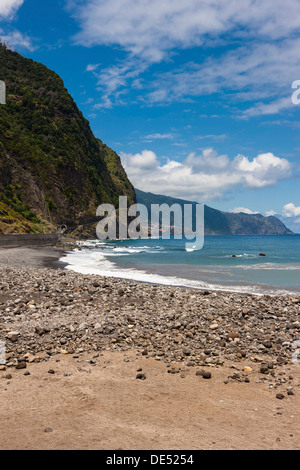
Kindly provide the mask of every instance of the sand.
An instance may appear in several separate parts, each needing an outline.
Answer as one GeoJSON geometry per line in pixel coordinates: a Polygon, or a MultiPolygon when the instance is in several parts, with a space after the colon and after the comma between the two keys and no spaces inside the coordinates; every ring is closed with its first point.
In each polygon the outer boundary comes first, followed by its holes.
{"type": "MultiPolygon", "coordinates": [[[[185,377],[167,374],[164,365],[152,359],[136,358],[134,351],[125,354],[106,352],[98,358],[96,365],[90,365],[88,355],[78,360],[68,356],[55,357],[46,363],[28,365],[29,376],[25,376],[23,371],[13,371],[11,380],[1,379],[0,384],[0,448],[22,450],[69,450],[257,450],[300,449],[300,429],[298,412],[300,404],[300,394],[280,401],[268,387],[255,382],[259,372],[253,371],[250,383],[223,383],[233,369],[225,367],[214,371],[211,381],[196,376],[193,368],[184,373],[185,377]],[[146,380],[136,380],[136,371],[141,368],[146,374],[146,380]],[[55,371],[54,375],[47,373],[51,369],[55,371]],[[44,432],[49,427],[53,432],[44,432]]],[[[295,367],[290,371],[299,382],[299,368],[295,367]]]]}
{"type": "MultiPolygon", "coordinates": [[[[28,363],[26,369],[17,370],[13,367],[0,372],[0,450],[9,450],[136,450],[300,450],[300,426],[298,412],[300,408],[300,374],[299,365],[285,365],[280,369],[285,376],[293,377],[294,396],[285,395],[283,401],[276,398],[276,392],[268,382],[261,381],[260,365],[251,364],[252,372],[248,373],[250,383],[229,380],[229,376],[249,365],[247,361],[234,363],[226,362],[223,367],[211,367],[212,377],[209,381],[196,374],[197,367],[189,367],[185,364],[177,364],[182,369],[176,374],[170,374],[165,364],[151,357],[142,357],[134,349],[126,351],[103,351],[99,353],[65,354],[55,355],[46,362],[28,363]],[[139,380],[135,377],[140,369],[146,374],[146,380],[139,380]],[[9,373],[13,378],[6,378],[9,373]]],[[[11,266],[56,267],[61,250],[49,248],[22,248],[0,250],[0,265],[11,266]]]]}

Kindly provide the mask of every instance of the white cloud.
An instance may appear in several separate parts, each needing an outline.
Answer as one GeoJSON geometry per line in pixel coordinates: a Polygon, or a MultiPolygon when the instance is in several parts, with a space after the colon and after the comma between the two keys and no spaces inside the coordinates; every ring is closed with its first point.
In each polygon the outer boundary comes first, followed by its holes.
{"type": "Polygon", "coordinates": [[[245,118],[253,116],[277,114],[283,110],[290,108],[294,106],[291,99],[291,95],[286,97],[282,98],[279,99],[266,104],[264,103],[259,103],[254,106],[255,107],[250,108],[243,113],[242,112],[242,117],[246,117],[245,118]]]}
{"type": "Polygon", "coordinates": [[[269,210],[271,211],[266,211],[265,214],[266,217],[274,216],[277,215],[277,212],[273,210],[269,210]]]}
{"type": "Polygon", "coordinates": [[[194,139],[199,140],[206,140],[219,141],[223,141],[227,139],[227,134],[220,134],[218,135],[214,134],[210,134],[208,135],[198,136],[194,139]]]}
{"type": "Polygon", "coordinates": [[[218,155],[211,147],[203,151],[201,155],[190,153],[182,163],[176,160],[168,160],[166,164],[162,164],[154,152],[147,150],[133,155],[124,153],[120,154],[124,166],[131,181],[137,188],[160,194],[163,187],[164,194],[176,197],[190,198],[206,201],[221,197],[224,192],[233,190],[236,186],[247,188],[261,188],[275,184],[281,179],[291,177],[291,166],[288,160],[277,157],[270,153],[259,155],[251,161],[247,157],[240,155],[231,160],[225,155],[218,155]]]}
{"type": "Polygon", "coordinates": [[[102,92],[102,98],[101,102],[95,105],[95,109],[110,108],[115,104],[122,104],[121,96],[129,92],[128,83],[130,83],[132,88],[140,88],[140,84],[138,77],[144,72],[147,67],[145,63],[137,59],[128,59],[128,60],[114,64],[113,66],[102,69],[98,72],[96,72],[97,67],[89,65],[86,70],[94,73],[94,74],[97,79],[97,84],[98,90],[102,92]]]}
{"type": "Polygon", "coordinates": [[[143,57],[152,62],[161,61],[167,51],[176,47],[183,48],[200,45],[207,40],[225,33],[241,31],[241,36],[269,38],[274,40],[285,37],[297,31],[300,26],[300,6],[298,0],[287,0],[283,9],[281,0],[243,0],[242,8],[239,0],[187,0],[183,2],[178,0],[116,0],[69,0],[69,9],[79,22],[81,30],[76,36],[76,40],[80,43],[87,46],[98,45],[118,45],[132,54],[143,57]]]}
{"type": "Polygon", "coordinates": [[[157,133],[153,134],[145,135],[144,140],[148,141],[155,140],[171,140],[175,137],[171,134],[166,134],[157,133]]]}
{"type": "MultiPolygon", "coordinates": [[[[33,51],[35,48],[32,43],[31,38],[26,34],[24,34],[17,30],[13,29],[8,29],[10,30],[0,28],[0,39],[9,46],[15,47],[19,47],[33,51]]],[[[24,0],[0,0],[0,21],[11,21],[19,8],[24,4],[24,0]]]]}
{"type": "Polygon", "coordinates": [[[271,152],[259,155],[251,161],[246,157],[242,155],[238,155],[233,162],[233,166],[239,173],[243,174],[246,186],[250,188],[258,188],[273,185],[279,180],[277,179],[287,178],[291,176],[291,164],[287,159],[276,157],[271,152]]]}
{"type": "Polygon", "coordinates": [[[100,64],[88,64],[86,68],[86,71],[89,72],[93,72],[98,68],[100,64]]]}
{"type": "Polygon", "coordinates": [[[296,207],[294,203],[289,203],[285,205],[282,212],[282,216],[290,218],[291,217],[298,217],[300,214],[300,206],[296,207]]]}
{"type": "Polygon", "coordinates": [[[237,207],[233,209],[228,212],[235,213],[244,213],[252,215],[257,214],[259,214],[259,212],[255,211],[253,211],[250,209],[243,207],[237,207]]]}
{"type": "Polygon", "coordinates": [[[5,33],[0,27],[0,36],[1,40],[10,46],[15,47],[21,47],[25,49],[27,49],[31,51],[35,50],[35,46],[33,45],[32,40],[29,36],[25,35],[20,32],[16,30],[12,31],[13,32],[5,33]]]}
{"type": "Polygon", "coordinates": [[[0,0],[0,19],[10,19],[15,13],[22,5],[24,2],[24,0],[0,0]]]}
{"type": "Polygon", "coordinates": [[[204,95],[220,94],[226,92],[227,98],[234,102],[257,102],[255,106],[251,106],[242,113],[240,117],[250,117],[262,114],[266,115],[275,114],[285,109],[293,107],[291,99],[292,92],[291,85],[300,68],[300,38],[285,39],[279,43],[261,43],[254,40],[245,46],[232,49],[217,58],[213,54],[202,62],[185,64],[178,69],[174,69],[159,75],[152,85],[154,89],[148,93],[147,101],[152,104],[163,102],[179,101],[204,95]]]}
{"type": "Polygon", "coordinates": [[[198,173],[204,170],[222,171],[229,166],[229,158],[225,155],[218,156],[217,152],[210,148],[207,149],[203,150],[202,155],[198,156],[194,152],[189,155],[185,161],[186,165],[191,168],[193,174],[198,173]]]}
{"type": "Polygon", "coordinates": [[[242,8],[240,0],[163,0],[68,0],[69,12],[78,20],[80,30],[74,39],[78,43],[87,47],[101,45],[120,48],[127,53],[125,59],[118,64],[103,71],[98,76],[98,84],[104,95],[99,107],[110,107],[121,102],[113,96],[118,92],[124,93],[135,83],[135,88],[142,87],[139,77],[153,64],[172,59],[173,50],[176,54],[181,50],[192,47],[210,48],[210,58],[199,63],[185,64],[178,70],[158,74],[155,83],[147,83],[147,103],[151,104],[181,101],[204,95],[232,91],[231,100],[256,102],[243,112],[240,117],[248,118],[263,114],[276,114],[292,105],[287,97],[290,85],[298,75],[300,64],[299,48],[300,4],[299,0],[286,0],[284,7],[281,0],[243,0],[242,8]],[[230,48],[223,53],[214,55],[214,47],[227,44],[231,39],[230,48]]]}
{"type": "Polygon", "coordinates": [[[127,158],[130,162],[132,172],[140,173],[142,171],[148,171],[154,169],[159,165],[156,154],[152,151],[144,150],[141,154],[137,154],[133,155],[131,154],[127,155],[127,158]]]}

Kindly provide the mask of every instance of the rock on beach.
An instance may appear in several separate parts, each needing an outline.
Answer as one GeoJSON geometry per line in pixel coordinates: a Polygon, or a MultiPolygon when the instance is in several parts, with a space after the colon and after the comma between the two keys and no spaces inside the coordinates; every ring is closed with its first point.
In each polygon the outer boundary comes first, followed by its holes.
{"type": "Polygon", "coordinates": [[[145,284],[133,281],[90,275],[85,275],[62,269],[47,269],[40,267],[8,267],[0,264],[0,340],[6,344],[7,363],[19,367],[18,358],[24,358],[23,363],[46,361],[57,354],[76,354],[106,350],[119,351],[136,350],[138,355],[155,358],[166,363],[191,363],[195,366],[221,367],[227,361],[240,361],[246,359],[249,367],[260,362],[265,374],[269,374],[268,363],[280,365],[291,364],[295,342],[300,340],[300,297],[295,295],[256,295],[195,290],[187,288],[145,284]],[[28,305],[35,306],[29,310],[28,305]]]}

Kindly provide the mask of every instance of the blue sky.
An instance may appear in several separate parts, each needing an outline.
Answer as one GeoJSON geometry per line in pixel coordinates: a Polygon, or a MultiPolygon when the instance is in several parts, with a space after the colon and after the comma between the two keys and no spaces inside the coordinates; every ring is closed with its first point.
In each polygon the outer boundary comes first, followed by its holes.
{"type": "Polygon", "coordinates": [[[119,153],[130,178],[137,188],[163,194],[201,201],[221,210],[259,212],[265,215],[277,214],[291,228],[300,233],[300,199],[299,195],[300,153],[300,106],[291,96],[299,90],[292,87],[293,82],[300,79],[300,1],[294,0],[271,0],[97,0],[0,0],[0,36],[23,55],[43,63],[60,75],[97,136],[119,153]]]}

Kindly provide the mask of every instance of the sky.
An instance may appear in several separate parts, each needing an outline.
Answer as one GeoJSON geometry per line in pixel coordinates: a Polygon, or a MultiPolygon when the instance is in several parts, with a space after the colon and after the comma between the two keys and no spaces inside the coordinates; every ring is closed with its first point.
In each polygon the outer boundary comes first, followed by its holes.
{"type": "Polygon", "coordinates": [[[95,135],[118,153],[130,179],[137,189],[202,202],[220,210],[275,215],[294,231],[300,234],[300,196],[299,187],[300,163],[300,0],[228,0],[100,0],[0,0],[0,37],[21,54],[42,63],[59,74],[91,126],[95,135]]]}

